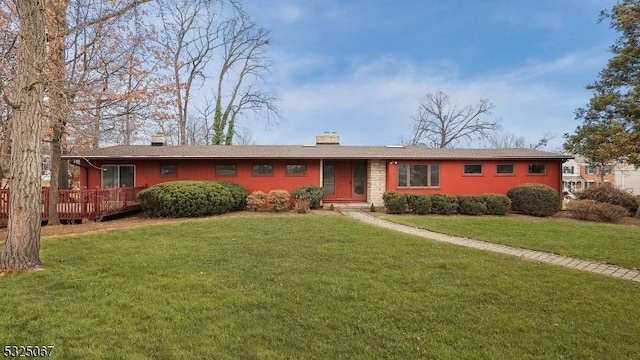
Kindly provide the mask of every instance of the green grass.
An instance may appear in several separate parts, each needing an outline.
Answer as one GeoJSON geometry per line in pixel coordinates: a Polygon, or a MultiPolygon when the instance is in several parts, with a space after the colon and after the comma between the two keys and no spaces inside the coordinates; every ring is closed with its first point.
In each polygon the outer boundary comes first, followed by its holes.
{"type": "Polygon", "coordinates": [[[438,232],[524,248],[549,252],[633,268],[640,268],[640,226],[583,222],[565,219],[556,219],[515,216],[427,216],[405,215],[400,216],[382,215],[385,219],[399,223],[413,226],[438,232]]]}
{"type": "Polygon", "coordinates": [[[223,218],[43,240],[42,257],[46,265],[45,271],[0,277],[3,310],[0,314],[0,345],[54,345],[54,357],[65,359],[182,359],[205,358],[228,359],[314,359],[479,358],[503,359],[542,358],[598,359],[639,358],[640,314],[640,287],[636,283],[425,240],[362,224],[346,217],[303,215],[223,218]]]}

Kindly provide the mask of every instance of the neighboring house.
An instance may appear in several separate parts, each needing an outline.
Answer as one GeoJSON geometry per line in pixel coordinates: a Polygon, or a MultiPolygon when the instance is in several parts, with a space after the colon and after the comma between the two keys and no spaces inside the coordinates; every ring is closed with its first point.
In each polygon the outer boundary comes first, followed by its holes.
{"type": "Polygon", "coordinates": [[[575,155],[575,160],[580,166],[580,176],[584,179],[585,185],[583,189],[587,189],[591,187],[602,183],[606,186],[613,186],[615,178],[614,171],[615,165],[611,164],[603,167],[590,164],[587,161],[583,156],[575,155]],[[604,177],[600,175],[603,171],[604,177]]]}
{"type": "Polygon", "coordinates": [[[573,156],[530,149],[439,149],[416,146],[340,146],[338,134],[328,133],[316,137],[316,145],[282,146],[166,146],[158,139],[151,145],[113,146],[62,157],[80,167],[80,185],[87,188],[105,188],[127,186],[151,186],[158,183],[177,180],[216,180],[233,182],[246,187],[250,191],[269,191],[275,189],[291,190],[310,184],[321,186],[325,189],[324,202],[364,202],[382,206],[382,196],[385,191],[422,193],[469,194],[496,193],[505,194],[514,186],[525,183],[546,184],[558,191],[562,191],[562,163],[573,156]]]}
{"type": "Polygon", "coordinates": [[[614,169],[614,180],[615,178],[614,186],[620,189],[625,190],[631,192],[635,195],[640,195],[640,169],[633,165],[625,164],[618,164],[614,169]]]}
{"type": "Polygon", "coordinates": [[[566,191],[570,193],[579,192],[585,189],[585,180],[580,174],[581,165],[574,159],[567,159],[562,166],[562,173],[563,191],[566,191]]]}
{"type": "Polygon", "coordinates": [[[568,159],[563,165],[562,172],[563,185],[564,191],[572,192],[579,192],[583,190],[602,183],[606,186],[611,186],[637,194],[640,194],[640,169],[632,165],[621,163],[606,165],[601,170],[599,166],[589,164],[584,157],[577,155],[572,159],[568,159]],[[604,179],[600,176],[602,170],[604,173],[604,179]]]}

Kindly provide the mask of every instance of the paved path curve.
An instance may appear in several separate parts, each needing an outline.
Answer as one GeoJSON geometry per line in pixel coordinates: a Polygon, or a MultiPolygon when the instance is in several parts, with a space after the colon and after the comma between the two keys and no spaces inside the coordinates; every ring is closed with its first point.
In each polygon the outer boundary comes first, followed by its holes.
{"type": "Polygon", "coordinates": [[[400,224],[394,223],[366,213],[361,211],[355,211],[343,210],[344,214],[363,222],[421,237],[439,241],[482,250],[514,256],[551,264],[573,268],[575,269],[633,281],[640,282],[640,271],[613,265],[606,264],[543,252],[513,247],[476,240],[443,234],[400,224]]]}

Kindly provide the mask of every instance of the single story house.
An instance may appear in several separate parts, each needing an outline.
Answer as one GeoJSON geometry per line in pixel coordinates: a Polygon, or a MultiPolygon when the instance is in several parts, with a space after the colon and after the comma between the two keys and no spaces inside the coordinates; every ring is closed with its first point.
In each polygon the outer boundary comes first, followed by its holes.
{"type": "Polygon", "coordinates": [[[281,189],[292,191],[298,187],[313,184],[325,189],[324,203],[342,202],[382,204],[382,196],[385,191],[420,193],[470,194],[495,193],[506,194],[511,187],[524,183],[536,183],[548,185],[562,193],[562,165],[569,155],[530,149],[443,149],[418,146],[342,146],[336,133],[326,133],[316,137],[316,144],[310,145],[265,146],[259,145],[233,146],[167,146],[162,139],[154,139],[151,145],[123,145],[94,149],[78,154],[65,155],[63,158],[80,167],[80,185],[84,188],[109,188],[127,186],[150,186],[163,182],[181,180],[215,180],[233,182],[248,188],[249,192],[281,189]]]}

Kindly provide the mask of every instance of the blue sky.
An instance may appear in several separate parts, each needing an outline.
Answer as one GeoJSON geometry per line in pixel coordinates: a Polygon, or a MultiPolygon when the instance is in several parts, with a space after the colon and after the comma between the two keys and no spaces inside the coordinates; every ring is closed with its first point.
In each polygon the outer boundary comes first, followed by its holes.
{"type": "Polygon", "coordinates": [[[449,95],[452,102],[461,106],[478,103],[483,97],[496,105],[492,116],[502,122],[503,131],[535,142],[541,135],[549,133],[555,137],[550,144],[551,148],[560,148],[563,133],[572,132],[579,123],[574,117],[575,109],[586,104],[591,94],[583,87],[594,79],[610,57],[609,47],[618,35],[604,22],[598,23],[599,11],[614,6],[616,0],[394,0],[249,0],[245,3],[249,13],[271,33],[273,41],[269,51],[274,65],[269,84],[277,93],[283,117],[277,126],[265,131],[264,126],[245,122],[251,129],[254,141],[259,144],[313,144],[316,134],[332,130],[340,134],[342,145],[381,145],[397,143],[411,133],[411,119],[426,94],[442,91],[449,95]]]}

